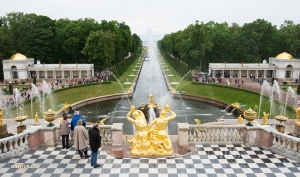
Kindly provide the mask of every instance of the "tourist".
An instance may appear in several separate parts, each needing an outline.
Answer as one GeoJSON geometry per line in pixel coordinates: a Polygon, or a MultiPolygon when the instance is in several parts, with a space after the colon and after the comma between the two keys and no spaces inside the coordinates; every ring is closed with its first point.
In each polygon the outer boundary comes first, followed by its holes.
{"type": "Polygon", "coordinates": [[[89,140],[88,134],[85,128],[82,124],[83,124],[82,119],[79,119],[77,123],[77,125],[74,129],[74,145],[75,149],[77,149],[79,153],[81,158],[85,157],[88,158],[90,157],[87,152],[88,144],[88,138],[89,140]]]}
{"type": "Polygon", "coordinates": [[[60,134],[62,137],[62,149],[67,148],[65,149],[69,149],[70,148],[69,143],[69,137],[70,131],[69,126],[68,128],[69,123],[67,119],[68,117],[67,118],[67,113],[63,113],[63,119],[61,123],[60,122],[60,127],[59,132],[60,130],[60,134]]]}
{"type": "Polygon", "coordinates": [[[101,165],[98,165],[97,161],[99,149],[101,146],[101,139],[100,132],[99,128],[100,128],[98,123],[96,123],[93,127],[93,128],[88,131],[89,139],[89,143],[91,150],[91,166],[93,166],[95,168],[99,167],[101,165]]]}
{"type": "Polygon", "coordinates": [[[82,124],[85,128],[86,124],[86,123],[83,117],[79,115],[79,111],[75,111],[74,114],[74,116],[71,121],[71,129],[73,133],[75,127],[76,127],[78,120],[82,120],[82,124]]]}

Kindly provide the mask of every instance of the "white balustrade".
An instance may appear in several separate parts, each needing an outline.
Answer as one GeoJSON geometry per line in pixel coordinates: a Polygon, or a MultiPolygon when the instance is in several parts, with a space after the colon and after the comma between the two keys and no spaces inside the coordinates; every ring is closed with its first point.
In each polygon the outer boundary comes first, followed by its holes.
{"type": "Polygon", "coordinates": [[[215,125],[203,124],[201,125],[189,125],[188,136],[189,134],[189,143],[193,143],[198,144],[196,143],[207,144],[242,144],[244,141],[242,137],[243,137],[243,132],[245,128],[245,125],[215,125]]]}
{"type": "Polygon", "coordinates": [[[296,137],[291,136],[275,131],[273,133],[272,131],[273,137],[273,145],[271,146],[271,150],[284,156],[294,159],[299,160],[300,156],[300,147],[299,149],[300,143],[300,139],[296,137]]]}
{"type": "Polygon", "coordinates": [[[0,147],[2,147],[0,150],[0,157],[8,157],[21,154],[22,153],[27,149],[29,148],[28,146],[28,142],[27,140],[29,132],[24,132],[19,134],[0,139],[0,147]],[[24,143],[23,141],[24,139],[24,143]]]}

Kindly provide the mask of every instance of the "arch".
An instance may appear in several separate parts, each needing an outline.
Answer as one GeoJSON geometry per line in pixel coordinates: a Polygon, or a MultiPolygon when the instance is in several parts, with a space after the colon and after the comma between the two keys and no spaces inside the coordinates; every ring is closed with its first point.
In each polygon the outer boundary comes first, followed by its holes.
{"type": "Polygon", "coordinates": [[[285,78],[291,78],[292,77],[293,67],[292,65],[287,65],[286,70],[285,78]]]}
{"type": "Polygon", "coordinates": [[[12,65],[14,66],[11,66],[11,75],[12,79],[18,79],[18,74],[17,70],[18,70],[16,66],[12,65]]]}

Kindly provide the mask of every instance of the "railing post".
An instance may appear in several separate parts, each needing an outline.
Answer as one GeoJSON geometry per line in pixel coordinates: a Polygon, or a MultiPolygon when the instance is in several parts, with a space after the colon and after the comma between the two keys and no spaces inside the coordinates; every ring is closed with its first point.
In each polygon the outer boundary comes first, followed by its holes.
{"type": "Polygon", "coordinates": [[[118,147],[119,146],[123,146],[123,123],[113,123],[111,130],[112,136],[112,146],[118,147]]]}
{"type": "Polygon", "coordinates": [[[123,136],[123,123],[113,123],[113,124],[111,128],[111,140],[112,138],[111,150],[110,148],[111,153],[118,157],[123,157],[124,152],[123,143],[124,145],[123,136]]]}
{"type": "Polygon", "coordinates": [[[185,123],[178,123],[178,138],[177,142],[179,147],[188,147],[189,145],[189,141],[188,143],[189,137],[188,132],[189,128],[189,124],[185,123]]]}

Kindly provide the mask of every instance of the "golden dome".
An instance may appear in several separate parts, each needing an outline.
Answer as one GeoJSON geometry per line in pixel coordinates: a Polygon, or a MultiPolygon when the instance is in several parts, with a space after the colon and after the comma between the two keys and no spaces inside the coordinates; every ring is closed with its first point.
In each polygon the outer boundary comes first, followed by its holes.
{"type": "Polygon", "coordinates": [[[293,56],[286,52],[284,52],[279,54],[274,58],[281,59],[293,59],[293,56]]]}
{"type": "Polygon", "coordinates": [[[19,53],[18,53],[14,54],[14,55],[10,57],[10,60],[25,60],[28,58],[24,55],[19,53]]]}

